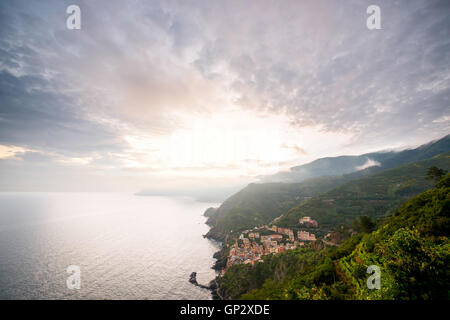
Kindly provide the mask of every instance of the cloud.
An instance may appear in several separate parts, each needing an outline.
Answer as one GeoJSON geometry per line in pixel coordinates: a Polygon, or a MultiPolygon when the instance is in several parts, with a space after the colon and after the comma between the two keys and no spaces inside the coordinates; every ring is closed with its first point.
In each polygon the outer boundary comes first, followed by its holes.
{"type": "Polygon", "coordinates": [[[449,5],[443,1],[396,3],[385,1],[379,3],[382,10],[383,30],[372,32],[365,27],[365,9],[370,2],[350,2],[345,5],[334,1],[326,1],[316,5],[302,2],[283,4],[266,3],[266,12],[235,6],[225,13],[227,24],[220,25],[220,17],[215,17],[218,22],[212,27],[221,37],[204,46],[196,63],[201,71],[209,76],[218,64],[231,71],[234,77],[231,87],[238,97],[237,103],[248,108],[261,108],[275,112],[286,112],[294,118],[293,123],[300,127],[307,125],[322,125],[327,130],[340,130],[350,132],[356,136],[355,143],[385,144],[394,139],[419,139],[425,130],[434,132],[437,136],[446,134],[448,127],[442,125],[434,128],[426,127],[429,122],[448,114],[449,78],[448,55],[450,24],[443,10],[449,5]],[[239,25],[239,32],[234,32],[233,25],[239,25]]]}
{"type": "MultiPolygon", "coordinates": [[[[53,1],[37,2],[4,0],[0,5],[0,144],[39,151],[22,155],[40,164],[48,154],[48,163],[64,166],[85,165],[101,170],[138,168],[168,172],[159,155],[176,132],[193,132],[194,119],[231,124],[241,117],[250,129],[261,129],[259,118],[269,127],[287,129],[277,145],[284,145],[285,154],[271,149],[277,163],[303,163],[311,158],[346,153],[358,153],[418,144],[447,134],[449,129],[450,63],[450,23],[448,18],[449,2],[444,0],[396,2],[381,0],[382,30],[369,31],[366,27],[366,8],[372,1],[277,1],[267,0],[255,2],[233,0],[227,1],[75,1],[82,10],[82,30],[67,30],[65,24],[65,8],[74,1],[53,1]],[[142,138],[149,147],[138,148],[129,137],[142,138]]],[[[251,172],[265,169],[274,158],[270,156],[256,163],[251,172]]],[[[190,162],[179,166],[189,168],[190,162]]]]}
{"type": "Polygon", "coordinates": [[[372,159],[368,158],[364,164],[360,166],[355,167],[355,170],[358,171],[363,170],[370,167],[377,166],[381,166],[381,163],[372,159]]]}
{"type": "Polygon", "coordinates": [[[0,145],[0,159],[17,159],[16,156],[16,155],[20,155],[25,153],[31,151],[31,150],[24,148],[16,146],[10,146],[0,145]]]}
{"type": "Polygon", "coordinates": [[[307,152],[302,148],[297,145],[292,145],[282,144],[281,146],[282,148],[291,149],[295,150],[299,155],[307,155],[307,152]]]}

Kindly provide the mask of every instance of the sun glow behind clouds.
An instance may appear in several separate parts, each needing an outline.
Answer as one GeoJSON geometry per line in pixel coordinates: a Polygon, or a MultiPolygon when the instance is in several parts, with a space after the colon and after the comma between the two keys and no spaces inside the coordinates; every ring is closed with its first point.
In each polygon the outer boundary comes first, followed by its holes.
{"type": "Polygon", "coordinates": [[[15,159],[16,154],[22,154],[26,152],[32,151],[32,150],[25,148],[16,146],[12,146],[0,145],[0,159],[6,159],[8,158],[15,159]]]}
{"type": "Polygon", "coordinates": [[[213,113],[208,116],[199,117],[185,114],[181,115],[182,125],[169,135],[152,135],[136,133],[125,135],[124,139],[129,147],[125,153],[118,155],[125,169],[148,170],[166,176],[227,177],[252,176],[274,173],[299,163],[308,161],[325,150],[331,152],[340,148],[344,144],[348,143],[351,136],[333,132],[327,132],[319,127],[292,128],[289,124],[290,120],[286,115],[260,114],[237,109],[213,113]]]}

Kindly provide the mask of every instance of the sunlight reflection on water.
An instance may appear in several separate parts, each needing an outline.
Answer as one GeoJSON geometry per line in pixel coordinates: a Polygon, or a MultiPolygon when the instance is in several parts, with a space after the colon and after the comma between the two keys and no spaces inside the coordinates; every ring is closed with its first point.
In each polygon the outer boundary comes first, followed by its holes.
{"type": "Polygon", "coordinates": [[[202,215],[206,208],[215,204],[201,203],[186,199],[158,197],[146,197],[120,193],[0,193],[0,299],[211,299],[210,292],[192,285],[188,281],[191,271],[197,271],[199,283],[207,283],[214,278],[215,272],[211,268],[214,261],[212,254],[219,249],[217,244],[202,237],[208,230],[202,215]],[[73,264],[81,267],[81,290],[68,290],[66,286],[66,267],[73,264]]]}

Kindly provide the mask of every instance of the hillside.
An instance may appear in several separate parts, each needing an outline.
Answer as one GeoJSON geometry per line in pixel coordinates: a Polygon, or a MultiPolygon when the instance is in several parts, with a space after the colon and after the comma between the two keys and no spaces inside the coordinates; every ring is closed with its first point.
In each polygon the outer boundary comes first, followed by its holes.
{"type": "Polygon", "coordinates": [[[450,244],[448,237],[450,230],[450,175],[446,175],[437,186],[414,197],[406,202],[391,216],[373,232],[357,234],[347,240],[340,247],[325,247],[321,249],[306,247],[276,255],[270,255],[264,258],[264,262],[253,265],[235,265],[229,268],[223,277],[218,277],[219,289],[222,297],[229,299],[389,299],[397,300],[406,299],[449,299],[450,273],[447,266],[450,261],[450,244]],[[381,268],[380,289],[368,289],[366,283],[369,276],[366,271],[371,264],[381,268]]]}
{"type": "Polygon", "coordinates": [[[366,215],[376,219],[392,213],[392,210],[406,199],[431,187],[432,183],[425,178],[427,168],[434,166],[448,170],[450,169],[450,152],[436,156],[430,159],[403,165],[393,169],[386,170],[376,174],[347,182],[334,189],[313,198],[291,209],[280,218],[276,225],[283,226],[288,226],[297,224],[298,219],[304,216],[311,216],[324,228],[333,228],[340,224],[350,224],[357,216],[366,215]]]}
{"type": "MultiPolygon", "coordinates": [[[[347,182],[347,186],[351,190],[366,182],[352,184],[348,181],[357,180],[374,174],[391,167],[396,163],[406,163],[428,158],[441,153],[450,151],[450,135],[439,140],[432,142],[415,149],[394,153],[386,153],[370,154],[373,159],[381,162],[382,166],[374,166],[358,171],[338,176],[314,178],[297,183],[273,183],[251,184],[225,200],[217,210],[209,211],[207,223],[211,228],[206,236],[218,240],[223,241],[232,230],[237,231],[268,223],[282,214],[289,211],[288,215],[284,217],[282,221],[285,226],[294,223],[301,214],[297,209],[294,214],[289,209],[300,206],[307,199],[329,191],[347,182]]],[[[391,200],[400,200],[424,190],[429,186],[429,182],[423,180],[423,172],[416,169],[416,174],[412,173],[411,180],[412,185],[406,184],[399,187],[400,191],[395,188],[390,189],[387,197],[368,199],[360,199],[359,203],[352,198],[348,204],[340,203],[350,216],[360,214],[362,206],[366,206],[371,210],[397,204],[391,200]]],[[[323,170],[325,175],[333,172],[332,165],[336,161],[350,168],[359,163],[363,164],[368,158],[364,154],[357,159],[346,157],[319,159],[309,165],[314,166],[318,171],[323,170]]],[[[326,202],[321,204],[322,199],[326,200],[333,199],[334,195],[330,195],[329,198],[316,198],[315,208],[319,208],[315,215],[320,217],[326,202]]],[[[326,210],[328,216],[340,214],[342,218],[340,207],[338,212],[334,212],[330,209],[326,210]]],[[[384,193],[382,182],[376,182],[380,187],[380,193],[384,193]]],[[[378,191],[372,194],[370,189],[366,191],[370,196],[375,195],[378,191]]],[[[448,163],[441,167],[448,168],[448,163]]],[[[304,165],[294,169],[299,170],[304,165]]]]}
{"type": "Polygon", "coordinates": [[[308,198],[327,191],[338,185],[344,181],[342,177],[333,177],[329,178],[318,178],[295,184],[278,183],[258,184],[251,184],[226,200],[220,207],[215,210],[209,209],[204,214],[208,217],[207,224],[212,227],[206,236],[218,240],[222,241],[229,232],[234,231],[234,232],[267,223],[293,207],[300,202],[308,198]]]}
{"type": "Polygon", "coordinates": [[[450,134],[438,140],[430,142],[417,148],[394,152],[395,151],[385,152],[381,151],[359,155],[331,157],[322,158],[303,165],[292,167],[289,171],[260,177],[261,182],[300,182],[315,177],[343,175],[362,170],[359,175],[365,175],[381,171],[408,163],[427,159],[439,154],[450,151],[450,134]],[[372,165],[369,170],[365,169],[372,165]]]}

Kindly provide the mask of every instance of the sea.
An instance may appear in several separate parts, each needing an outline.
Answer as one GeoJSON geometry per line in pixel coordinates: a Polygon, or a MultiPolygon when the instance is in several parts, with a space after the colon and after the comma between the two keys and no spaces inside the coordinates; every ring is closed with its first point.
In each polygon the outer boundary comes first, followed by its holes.
{"type": "Polygon", "coordinates": [[[197,202],[189,198],[180,198],[145,196],[123,193],[16,193],[2,192],[0,196],[0,299],[162,299],[166,300],[191,299],[211,299],[210,291],[195,286],[188,282],[191,273],[196,271],[199,284],[208,284],[217,274],[211,268],[214,262],[213,254],[220,249],[218,243],[203,237],[208,230],[203,213],[209,207],[218,204],[197,202]]]}

